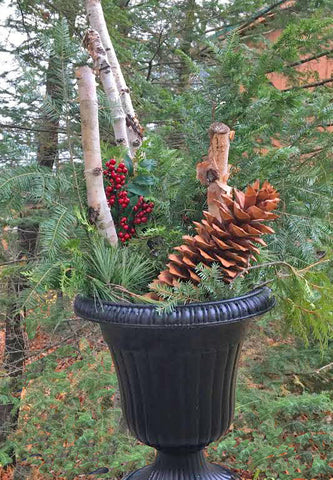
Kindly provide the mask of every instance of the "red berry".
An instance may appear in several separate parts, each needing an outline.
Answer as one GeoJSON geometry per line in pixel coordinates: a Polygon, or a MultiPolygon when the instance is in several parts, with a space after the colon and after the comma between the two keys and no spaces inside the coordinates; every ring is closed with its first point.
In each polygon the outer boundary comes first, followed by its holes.
{"type": "Polygon", "coordinates": [[[115,165],[116,164],[116,160],[114,159],[110,159],[109,163],[112,165],[115,165]]]}

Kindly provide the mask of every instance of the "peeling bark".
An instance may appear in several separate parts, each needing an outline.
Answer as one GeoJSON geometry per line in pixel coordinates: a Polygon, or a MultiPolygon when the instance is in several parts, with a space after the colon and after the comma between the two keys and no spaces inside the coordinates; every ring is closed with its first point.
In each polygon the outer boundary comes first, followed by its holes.
{"type": "Polygon", "coordinates": [[[133,106],[130,94],[130,91],[126,83],[116,54],[108,32],[100,0],[86,0],[86,10],[89,23],[93,29],[97,31],[100,36],[101,41],[106,53],[108,62],[111,68],[114,79],[126,117],[126,122],[131,156],[134,157],[136,150],[142,144],[143,130],[136,116],[133,106]]]}
{"type": "Polygon", "coordinates": [[[116,245],[118,239],[113,219],[107,201],[104,189],[103,178],[103,173],[100,148],[100,142],[98,118],[98,107],[96,90],[95,77],[91,69],[87,65],[76,69],[76,76],[78,80],[80,106],[81,124],[82,142],[85,165],[85,173],[87,189],[87,201],[89,209],[89,215],[91,220],[96,226],[100,233],[108,240],[111,245],[116,245]]]}
{"type": "Polygon", "coordinates": [[[98,75],[100,78],[111,107],[114,120],[113,127],[115,136],[116,144],[126,147],[130,156],[131,156],[129,141],[127,135],[126,118],[116,84],[106,54],[99,35],[95,30],[89,29],[84,38],[84,46],[88,51],[94,62],[94,66],[98,75]]]}
{"type": "Polygon", "coordinates": [[[210,143],[207,159],[197,165],[197,179],[204,185],[208,187],[207,197],[208,211],[219,219],[219,209],[214,200],[221,200],[221,194],[230,194],[232,188],[227,185],[229,174],[228,155],[229,153],[230,139],[232,139],[234,134],[227,125],[218,122],[214,122],[209,129],[210,143]]]}

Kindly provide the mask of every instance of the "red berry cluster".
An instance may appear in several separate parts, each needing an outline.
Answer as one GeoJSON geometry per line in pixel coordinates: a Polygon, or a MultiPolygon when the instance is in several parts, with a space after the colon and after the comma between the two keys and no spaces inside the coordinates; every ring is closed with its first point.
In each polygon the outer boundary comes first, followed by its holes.
{"type": "Polygon", "coordinates": [[[126,180],[126,175],[128,172],[128,170],[124,163],[119,163],[118,167],[116,167],[116,160],[112,159],[105,163],[106,168],[103,172],[109,183],[105,190],[108,201],[109,206],[111,207],[115,204],[117,199],[119,204],[123,209],[127,207],[130,201],[127,195],[127,190],[120,191],[125,184],[126,180]]]}
{"type": "Polygon", "coordinates": [[[133,210],[135,213],[134,220],[134,224],[139,225],[137,224],[142,224],[147,223],[149,214],[151,213],[154,207],[154,202],[149,202],[151,203],[145,202],[144,196],[140,196],[138,201],[136,205],[134,206],[133,210]]]}
{"type": "MultiPolygon", "coordinates": [[[[105,178],[108,184],[105,190],[109,206],[117,208],[117,211],[115,217],[120,216],[120,209],[126,210],[130,203],[127,190],[121,190],[125,186],[128,170],[123,162],[116,166],[117,162],[113,159],[111,159],[104,164],[106,168],[103,172],[105,178]]],[[[117,223],[119,240],[124,243],[131,239],[136,233],[135,225],[146,224],[155,204],[151,202],[146,202],[143,196],[140,196],[136,204],[126,216],[121,217],[117,223]]]]}
{"type": "Polygon", "coordinates": [[[122,217],[120,221],[120,227],[125,231],[120,231],[118,234],[119,237],[122,242],[125,242],[131,238],[136,233],[135,228],[130,226],[128,223],[128,218],[126,217],[122,217]]]}

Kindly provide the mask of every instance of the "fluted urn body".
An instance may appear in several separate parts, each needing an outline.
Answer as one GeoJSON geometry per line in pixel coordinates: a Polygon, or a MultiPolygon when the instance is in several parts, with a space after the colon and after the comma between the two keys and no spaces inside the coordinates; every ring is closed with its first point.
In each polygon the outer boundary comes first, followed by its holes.
{"type": "Polygon", "coordinates": [[[122,305],[105,302],[101,304],[79,296],[75,302],[75,311],[79,316],[100,323],[104,339],[109,346],[116,369],[119,382],[123,412],[130,430],[140,441],[157,449],[158,453],[155,463],[128,475],[128,479],[174,480],[201,479],[234,479],[239,478],[228,470],[217,465],[207,463],[202,453],[203,448],[226,433],[233,419],[237,367],[241,349],[251,318],[262,314],[273,307],[274,301],[269,289],[261,288],[241,297],[215,302],[177,306],[171,313],[159,314],[154,306],[140,305],[122,305]]]}

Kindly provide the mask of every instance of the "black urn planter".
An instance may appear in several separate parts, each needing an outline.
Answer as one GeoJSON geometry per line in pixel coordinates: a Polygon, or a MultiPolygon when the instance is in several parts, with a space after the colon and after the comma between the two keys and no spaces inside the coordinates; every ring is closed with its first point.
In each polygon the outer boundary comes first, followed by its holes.
{"type": "Polygon", "coordinates": [[[128,475],[125,479],[138,480],[237,480],[238,476],[218,465],[206,462],[202,449],[226,433],[232,421],[234,409],[236,376],[241,347],[252,317],[258,316],[270,310],[275,302],[270,290],[264,287],[237,298],[214,302],[178,306],[170,313],[159,315],[154,306],[146,305],[100,303],[88,298],[77,297],[74,306],[76,314],[85,319],[99,323],[105,340],[109,347],[117,371],[124,415],[130,430],[140,441],[157,449],[158,453],[154,463],[128,475]]]}

